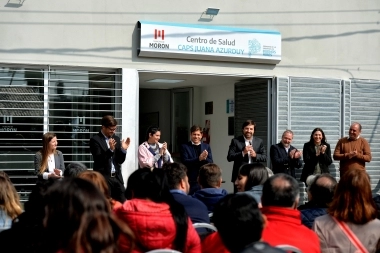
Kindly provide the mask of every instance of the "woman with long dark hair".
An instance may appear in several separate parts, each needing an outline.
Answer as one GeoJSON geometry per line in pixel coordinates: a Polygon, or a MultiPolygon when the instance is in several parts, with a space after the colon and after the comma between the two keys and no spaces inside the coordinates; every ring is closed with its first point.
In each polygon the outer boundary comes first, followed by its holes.
{"type": "Polygon", "coordinates": [[[372,197],[372,193],[370,179],[366,171],[358,169],[347,170],[340,180],[335,191],[333,199],[328,209],[328,214],[316,218],[313,225],[313,229],[319,237],[321,245],[321,252],[343,252],[347,253],[362,252],[377,252],[380,239],[380,222],[377,218],[376,206],[372,197]]]}
{"type": "Polygon", "coordinates": [[[243,192],[250,195],[255,198],[256,202],[261,206],[261,197],[262,193],[263,185],[268,178],[269,178],[268,171],[264,165],[260,163],[255,163],[251,164],[245,164],[240,167],[238,175],[235,181],[235,185],[238,192],[243,192]]]}
{"type": "Polygon", "coordinates": [[[161,135],[161,130],[156,126],[152,126],[147,129],[146,137],[146,141],[141,144],[138,149],[138,162],[140,168],[162,168],[163,163],[167,163],[168,162],[172,163],[173,161],[172,157],[167,148],[167,142],[161,143],[159,142],[161,135]]]}
{"type": "MultiPolygon", "coordinates": [[[[136,236],[136,246],[132,253],[141,253],[156,249],[173,249],[185,253],[201,253],[200,239],[190,220],[187,215],[183,206],[175,201],[169,190],[167,179],[163,170],[154,168],[152,172],[149,168],[143,168],[132,173],[128,180],[126,193],[128,194],[127,200],[122,207],[116,210],[117,216],[128,224],[136,236]]],[[[120,238],[120,249],[123,251],[130,249],[129,242],[120,238]]]]}
{"type": "Polygon", "coordinates": [[[305,143],[303,149],[303,155],[304,165],[301,176],[301,181],[306,183],[306,180],[309,175],[316,175],[324,173],[329,173],[329,166],[332,162],[330,144],[328,144],[324,133],[321,128],[316,128],[312,131],[309,142],[305,143]]]}
{"type": "Polygon", "coordinates": [[[57,135],[51,132],[48,132],[43,135],[42,139],[43,145],[42,149],[35,154],[34,161],[35,171],[37,175],[39,180],[43,180],[54,179],[62,178],[63,174],[65,168],[63,155],[61,151],[57,150],[58,141],[56,136],[57,135]]]}
{"type": "Polygon", "coordinates": [[[57,182],[50,187],[46,195],[45,202],[45,217],[43,222],[44,230],[43,240],[41,252],[62,253],[116,253],[120,252],[118,245],[118,238],[122,235],[127,238],[132,250],[134,243],[134,237],[133,233],[125,223],[117,218],[110,210],[108,201],[95,185],[87,180],[79,178],[68,178],[57,182]]]}

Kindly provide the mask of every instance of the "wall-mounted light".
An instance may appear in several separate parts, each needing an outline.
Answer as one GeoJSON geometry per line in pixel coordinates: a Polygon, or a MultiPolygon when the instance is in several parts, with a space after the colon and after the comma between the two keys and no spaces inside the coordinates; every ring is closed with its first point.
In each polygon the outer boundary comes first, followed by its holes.
{"type": "Polygon", "coordinates": [[[218,8],[214,8],[211,7],[207,8],[207,9],[205,14],[207,15],[214,16],[218,15],[220,9],[218,8]]]}

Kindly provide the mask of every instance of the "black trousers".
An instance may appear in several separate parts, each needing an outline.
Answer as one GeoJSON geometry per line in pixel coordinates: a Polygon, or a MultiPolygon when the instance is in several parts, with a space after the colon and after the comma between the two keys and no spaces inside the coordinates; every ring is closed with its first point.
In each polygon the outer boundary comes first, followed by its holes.
{"type": "Polygon", "coordinates": [[[111,198],[118,201],[122,203],[126,200],[125,193],[125,188],[123,183],[116,177],[107,177],[106,180],[111,194],[111,198]]]}

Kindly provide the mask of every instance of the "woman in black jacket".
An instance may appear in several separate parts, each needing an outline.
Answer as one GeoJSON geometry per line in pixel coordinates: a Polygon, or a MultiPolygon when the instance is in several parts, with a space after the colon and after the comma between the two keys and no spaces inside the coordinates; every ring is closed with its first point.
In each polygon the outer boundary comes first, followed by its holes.
{"type": "Polygon", "coordinates": [[[315,128],[312,132],[310,137],[310,141],[304,144],[303,151],[303,155],[304,165],[301,176],[301,181],[306,182],[306,180],[309,175],[313,175],[325,173],[329,173],[329,169],[328,167],[332,162],[330,145],[327,143],[325,135],[321,128],[315,128]]]}

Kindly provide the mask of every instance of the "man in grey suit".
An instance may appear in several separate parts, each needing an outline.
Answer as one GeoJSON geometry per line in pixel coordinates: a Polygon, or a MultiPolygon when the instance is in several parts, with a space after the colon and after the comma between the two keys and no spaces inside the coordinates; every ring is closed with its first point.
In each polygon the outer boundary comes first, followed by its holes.
{"type": "MultiPolygon", "coordinates": [[[[247,163],[262,162],[266,162],[267,157],[266,152],[262,139],[253,136],[255,132],[256,128],[256,123],[252,120],[246,120],[242,126],[242,131],[243,135],[232,139],[229,148],[227,158],[228,162],[234,161],[231,182],[234,183],[237,177],[239,169],[241,165],[247,163]]],[[[236,189],[234,185],[234,189],[236,193],[236,189]]]]}

